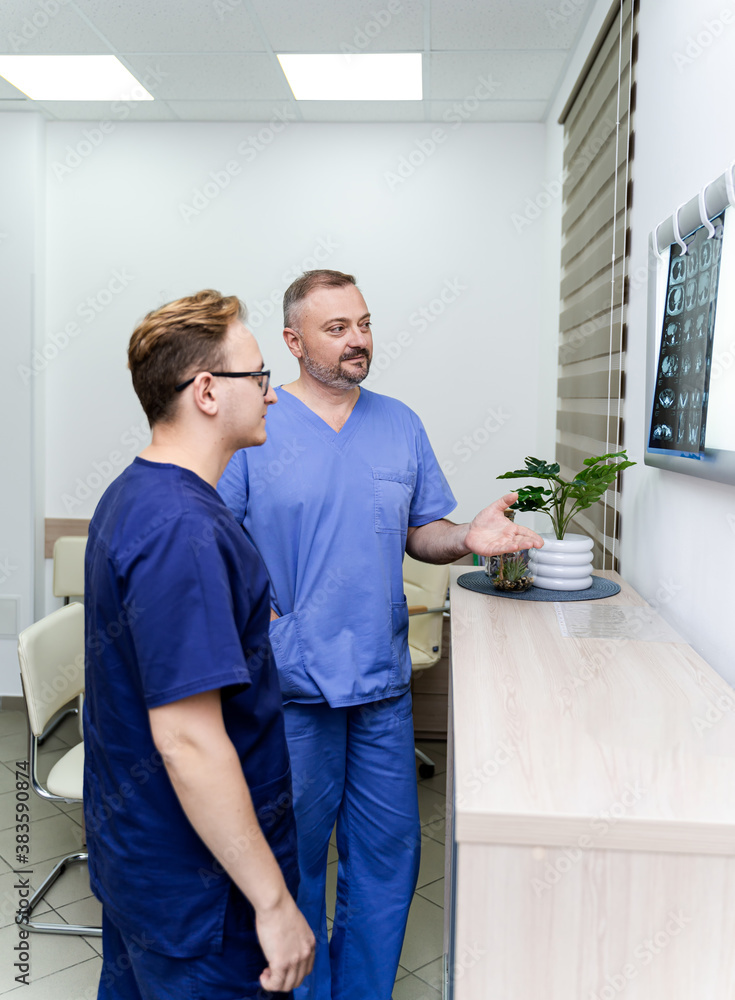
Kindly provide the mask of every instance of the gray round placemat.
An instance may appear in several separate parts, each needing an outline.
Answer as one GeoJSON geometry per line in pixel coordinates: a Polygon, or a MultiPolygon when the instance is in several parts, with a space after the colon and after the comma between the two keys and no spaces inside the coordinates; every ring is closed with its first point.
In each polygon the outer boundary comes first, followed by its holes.
{"type": "Polygon", "coordinates": [[[566,602],[588,600],[594,600],[615,595],[621,590],[620,585],[604,578],[593,575],[593,582],[591,587],[585,590],[570,591],[554,590],[532,587],[528,590],[521,592],[504,591],[495,588],[486,573],[482,570],[461,575],[457,581],[459,585],[469,590],[493,596],[529,601],[566,602]]]}

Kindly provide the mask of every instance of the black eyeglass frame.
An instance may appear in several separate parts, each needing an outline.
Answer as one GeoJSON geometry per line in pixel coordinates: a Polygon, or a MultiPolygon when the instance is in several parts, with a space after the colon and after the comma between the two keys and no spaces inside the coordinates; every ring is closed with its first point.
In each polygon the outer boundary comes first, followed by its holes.
{"type": "MultiPolygon", "coordinates": [[[[264,378],[265,382],[264,386],[261,384],[263,391],[263,396],[267,395],[269,389],[270,383],[271,370],[262,370],[255,372],[217,372],[213,371],[208,373],[214,377],[238,378],[249,377],[259,377],[264,378]]],[[[174,391],[180,392],[194,382],[195,376],[176,386],[174,391]]]]}

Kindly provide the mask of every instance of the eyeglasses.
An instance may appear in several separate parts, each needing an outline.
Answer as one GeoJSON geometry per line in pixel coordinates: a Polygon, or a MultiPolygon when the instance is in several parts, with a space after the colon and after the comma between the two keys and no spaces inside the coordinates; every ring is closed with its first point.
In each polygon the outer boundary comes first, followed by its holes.
{"type": "MultiPolygon", "coordinates": [[[[269,389],[271,372],[270,370],[263,370],[255,372],[210,372],[209,374],[215,377],[237,378],[252,377],[260,379],[258,383],[263,392],[263,396],[267,395],[269,389]]],[[[195,376],[176,386],[175,391],[180,392],[195,381],[195,376]]]]}

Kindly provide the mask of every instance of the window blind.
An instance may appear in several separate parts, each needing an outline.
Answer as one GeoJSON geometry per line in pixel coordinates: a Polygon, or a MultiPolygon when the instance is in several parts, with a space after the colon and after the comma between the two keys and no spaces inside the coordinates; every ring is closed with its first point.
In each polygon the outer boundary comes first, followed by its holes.
{"type": "MultiPolygon", "coordinates": [[[[580,471],[585,457],[622,450],[626,318],[626,281],[629,246],[628,215],[632,197],[633,115],[635,100],[634,70],[636,57],[635,6],[633,0],[617,1],[611,9],[559,121],[564,127],[564,178],[563,191],[556,459],[566,477],[580,471]]],[[[578,514],[570,528],[593,537],[595,568],[617,569],[617,544],[620,530],[619,480],[599,503],[578,514]]]]}

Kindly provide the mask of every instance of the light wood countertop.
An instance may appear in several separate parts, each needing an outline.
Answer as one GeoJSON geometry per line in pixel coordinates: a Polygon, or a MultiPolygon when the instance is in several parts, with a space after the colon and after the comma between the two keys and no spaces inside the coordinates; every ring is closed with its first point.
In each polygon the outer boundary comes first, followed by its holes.
{"type": "MultiPolygon", "coordinates": [[[[563,638],[553,602],[526,602],[469,592],[455,582],[469,567],[452,567],[451,605],[454,742],[455,837],[457,842],[568,846],[583,837],[606,849],[735,855],[735,692],[686,642],[563,638]]],[[[621,583],[622,592],[597,604],[646,607],[645,601],[613,572],[596,573],[621,583]]]]}

